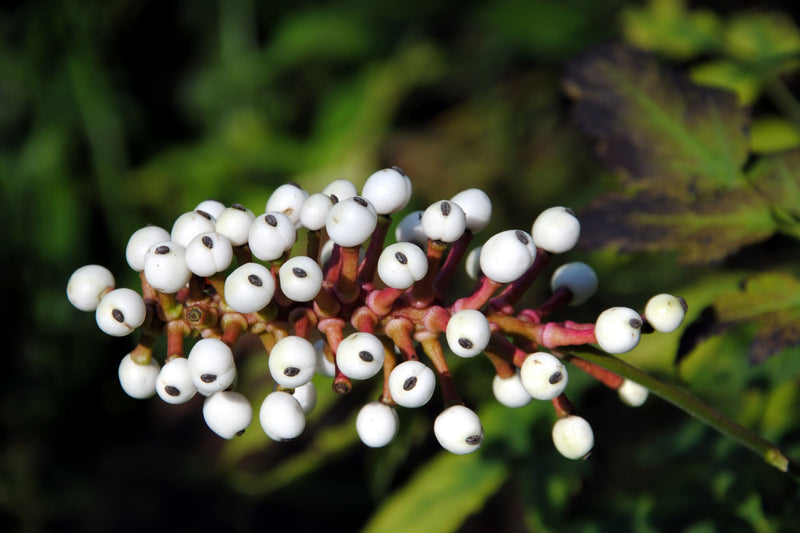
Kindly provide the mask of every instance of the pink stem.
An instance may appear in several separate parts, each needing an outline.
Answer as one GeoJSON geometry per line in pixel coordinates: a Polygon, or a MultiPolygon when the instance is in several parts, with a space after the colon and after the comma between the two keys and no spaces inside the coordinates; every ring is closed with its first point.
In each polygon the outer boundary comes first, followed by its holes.
{"type": "Polygon", "coordinates": [[[513,313],[513,307],[530,287],[542,271],[549,263],[552,257],[550,253],[537,247],[536,253],[536,257],[532,265],[520,278],[509,284],[503,292],[489,302],[489,308],[493,311],[497,311],[508,314],[513,313]]]}

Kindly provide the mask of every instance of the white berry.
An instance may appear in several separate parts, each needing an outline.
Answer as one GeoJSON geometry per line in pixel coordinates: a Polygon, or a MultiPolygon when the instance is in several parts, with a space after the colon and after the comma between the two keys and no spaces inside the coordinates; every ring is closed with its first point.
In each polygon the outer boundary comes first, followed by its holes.
{"type": "Polygon", "coordinates": [[[228,238],[217,232],[200,233],[192,239],[186,249],[185,256],[187,266],[196,276],[207,277],[226,270],[231,263],[233,258],[232,244],[228,238]]]}
{"type": "Polygon", "coordinates": [[[533,263],[536,253],[531,236],[522,230],[507,230],[490,237],[482,247],[480,255],[480,266],[483,273],[490,279],[499,283],[506,283],[514,281],[524,274],[533,263]]]}
{"type": "Polygon", "coordinates": [[[452,453],[461,455],[475,452],[480,446],[484,437],[483,429],[479,418],[475,412],[463,405],[455,405],[446,409],[439,414],[434,423],[434,433],[441,446],[452,453]]]}
{"type": "Polygon", "coordinates": [[[155,290],[169,294],[174,294],[184,287],[191,277],[192,273],[186,262],[185,255],[185,247],[168,240],[153,244],[146,254],[143,272],[147,281],[155,290]]]}
{"type": "Polygon", "coordinates": [[[276,441],[284,441],[294,439],[302,433],[305,427],[305,414],[299,402],[290,394],[284,391],[275,391],[267,396],[261,406],[259,413],[259,420],[264,431],[269,438],[276,441]]]}
{"type": "Polygon", "coordinates": [[[133,233],[129,239],[126,248],[126,259],[129,265],[134,271],[141,272],[144,268],[145,256],[150,247],[154,244],[170,240],[170,234],[163,228],[156,226],[146,226],[133,233]]]}
{"type": "Polygon", "coordinates": [[[580,459],[586,457],[594,446],[594,437],[592,429],[589,423],[582,417],[575,415],[571,415],[560,419],[554,424],[552,431],[552,436],[554,444],[558,452],[565,457],[571,459],[580,459]]]}
{"type": "Polygon", "coordinates": [[[412,191],[411,181],[399,167],[393,167],[380,170],[368,177],[362,189],[362,196],[372,203],[377,213],[386,215],[396,213],[405,207],[410,199],[412,191]]]}
{"type": "Polygon", "coordinates": [[[284,263],[279,270],[279,279],[282,292],[290,299],[296,302],[307,302],[313,300],[321,289],[323,280],[323,273],[316,261],[306,256],[295,256],[284,263]]]}
{"type": "Polygon", "coordinates": [[[233,246],[241,246],[248,243],[250,229],[255,217],[252,211],[239,204],[235,204],[227,208],[217,217],[216,226],[216,232],[227,237],[233,246]]]}
{"type": "Polygon", "coordinates": [[[268,212],[254,219],[248,238],[248,242],[253,256],[263,261],[272,261],[279,258],[294,245],[296,238],[296,230],[294,224],[285,214],[277,212],[268,212]]]}
{"type": "Polygon", "coordinates": [[[425,253],[417,246],[408,242],[399,242],[386,247],[380,255],[377,268],[378,276],[387,286],[399,289],[407,289],[415,282],[421,280],[427,272],[428,262],[425,253]]]}
{"type": "Polygon", "coordinates": [[[302,337],[289,335],[277,342],[270,352],[268,361],[269,371],[275,382],[284,387],[291,388],[298,387],[310,381],[315,372],[316,360],[316,355],[313,345],[302,337]]]}
{"type": "Polygon", "coordinates": [[[424,233],[428,239],[449,243],[456,241],[461,237],[466,229],[466,216],[462,208],[457,204],[448,200],[443,200],[435,203],[428,207],[424,212],[421,220],[424,233]]]}
{"type": "Polygon", "coordinates": [[[326,377],[335,377],[335,364],[333,360],[329,360],[325,354],[327,344],[323,339],[319,339],[314,344],[316,355],[316,373],[326,377]]]}
{"type": "Polygon", "coordinates": [[[554,292],[561,287],[565,287],[570,290],[572,296],[569,305],[576,306],[585,302],[596,292],[598,285],[598,279],[596,274],[590,266],[581,262],[571,262],[560,266],[553,274],[551,280],[551,288],[554,292]]]}
{"type": "Polygon", "coordinates": [[[658,294],[650,299],[646,305],[644,315],[648,323],[657,331],[664,333],[672,332],[678,328],[683,321],[687,307],[686,302],[682,299],[669,294],[658,294]]]}
{"type": "Polygon", "coordinates": [[[342,247],[352,247],[359,246],[369,238],[377,224],[377,214],[375,209],[369,201],[358,195],[338,202],[329,210],[326,222],[326,229],[331,240],[342,247]]]}
{"type": "Polygon", "coordinates": [[[113,274],[105,267],[98,265],[86,265],[77,269],[71,276],[68,281],[67,288],[67,295],[70,302],[73,306],[82,311],[94,311],[105,294],[113,289],[115,285],[115,280],[113,274]]]}
{"type": "Polygon", "coordinates": [[[649,390],[645,387],[637,383],[627,379],[625,379],[617,390],[620,400],[627,405],[633,407],[639,407],[645,403],[649,395],[649,390]]]}
{"type": "Polygon", "coordinates": [[[203,201],[202,201],[195,207],[195,211],[201,211],[205,212],[209,214],[215,219],[223,212],[225,208],[224,204],[216,200],[212,199],[208,199],[203,201]]]}
{"type": "Polygon", "coordinates": [[[215,218],[207,212],[200,210],[196,210],[182,214],[174,223],[170,235],[171,241],[185,248],[197,234],[214,231],[216,222],[215,218]]]}
{"type": "Polygon", "coordinates": [[[399,419],[395,409],[383,403],[376,401],[365,405],[360,409],[356,419],[356,430],[361,441],[366,445],[373,448],[377,448],[385,446],[391,442],[397,433],[399,426],[399,419]]]}
{"type": "Polygon", "coordinates": [[[143,324],[146,316],[146,309],[142,297],[135,291],[125,288],[111,290],[101,300],[96,309],[96,321],[101,330],[110,336],[126,336],[143,324]]]}
{"type": "Polygon", "coordinates": [[[227,305],[238,312],[247,314],[261,310],[268,305],[274,295],[275,287],[275,282],[269,269],[258,263],[245,263],[236,269],[226,278],[224,286],[224,294],[227,305]]]}
{"type": "Polygon", "coordinates": [[[460,192],[451,198],[451,201],[459,205],[465,213],[467,229],[475,233],[485,228],[489,223],[492,213],[492,204],[490,199],[484,191],[476,188],[472,188],[460,192]]]}
{"type": "Polygon", "coordinates": [[[356,332],[347,337],[340,342],[336,354],[336,362],[339,369],[344,375],[352,379],[364,380],[372,377],[382,369],[385,356],[384,348],[379,338],[372,334],[364,332],[356,332]]]}
{"type": "Polygon", "coordinates": [[[447,343],[453,353],[459,357],[468,358],[474,357],[483,352],[490,340],[491,334],[489,322],[479,310],[466,309],[453,314],[447,323],[446,332],[447,343]]]}
{"type": "Polygon", "coordinates": [[[392,370],[389,377],[389,387],[392,398],[398,405],[410,408],[420,407],[428,403],[434,392],[436,381],[435,375],[429,367],[420,361],[410,360],[401,363],[392,370]]]}
{"type": "Polygon", "coordinates": [[[427,248],[427,237],[422,225],[422,217],[425,211],[413,211],[400,220],[395,230],[395,237],[398,242],[410,242],[415,244],[422,248],[427,248]]]}
{"type": "Polygon", "coordinates": [[[580,224],[574,212],[569,208],[559,206],[549,208],[542,212],[534,222],[531,233],[536,246],[554,254],[563,253],[572,249],[577,243],[580,233],[580,224]]]}
{"type": "Polygon", "coordinates": [[[300,225],[300,216],[303,205],[305,201],[308,197],[308,193],[295,183],[289,183],[280,186],[274,190],[266,203],[265,212],[278,212],[282,213],[288,217],[297,229],[300,225]]]}
{"type": "Polygon", "coordinates": [[[299,403],[305,414],[310,414],[316,405],[317,399],[317,393],[316,388],[312,381],[310,381],[298,387],[294,387],[292,395],[298,403],[299,403]]]}
{"type": "Polygon", "coordinates": [[[121,361],[118,370],[118,377],[121,385],[125,393],[130,396],[137,399],[145,399],[153,396],[156,392],[156,380],[160,370],[158,362],[152,357],[148,364],[139,364],[133,361],[131,354],[127,354],[121,361]]]}
{"type": "Polygon", "coordinates": [[[523,385],[520,376],[519,369],[513,375],[507,378],[502,378],[498,375],[494,376],[492,387],[493,393],[496,399],[502,404],[508,407],[517,408],[527,405],[532,398],[523,385]]]}
{"type": "Polygon", "coordinates": [[[192,381],[199,392],[206,395],[225,389],[233,383],[236,375],[236,369],[232,351],[225,343],[220,340],[212,338],[200,339],[192,348],[188,356],[189,368],[192,381]]]}
{"type": "Polygon", "coordinates": [[[253,417],[253,411],[249,401],[242,394],[232,391],[219,391],[208,396],[204,401],[203,412],[204,419],[209,428],[222,438],[231,439],[237,436],[241,436],[250,425],[253,417]]]}
{"type": "Polygon", "coordinates": [[[334,204],[346,199],[357,195],[357,189],[355,185],[348,180],[342,179],[338,179],[330,183],[322,190],[322,194],[329,196],[334,204]]]}
{"type": "Polygon", "coordinates": [[[333,205],[333,202],[329,196],[321,193],[315,193],[307,198],[303,205],[300,214],[300,222],[303,227],[313,231],[320,230],[325,227],[328,213],[333,205]]]}
{"type": "Polygon", "coordinates": [[[477,280],[481,272],[480,261],[480,257],[482,250],[482,246],[478,246],[470,251],[466,256],[464,264],[466,272],[469,278],[473,280],[477,280]]]}
{"type": "Polygon", "coordinates": [[[568,380],[568,374],[566,368],[558,358],[546,352],[538,352],[527,355],[520,369],[520,377],[523,386],[530,396],[539,400],[550,400],[557,397],[565,390],[568,380]]]}
{"type": "Polygon", "coordinates": [[[641,316],[635,310],[624,307],[613,307],[602,312],[598,317],[595,324],[595,337],[600,347],[605,351],[612,354],[626,353],[636,347],[640,339],[642,323],[641,316]]]}
{"type": "Polygon", "coordinates": [[[192,381],[188,360],[184,357],[176,357],[165,364],[161,369],[156,382],[156,391],[161,399],[166,402],[172,404],[179,404],[184,403],[191,399],[196,394],[197,390],[192,381]]]}

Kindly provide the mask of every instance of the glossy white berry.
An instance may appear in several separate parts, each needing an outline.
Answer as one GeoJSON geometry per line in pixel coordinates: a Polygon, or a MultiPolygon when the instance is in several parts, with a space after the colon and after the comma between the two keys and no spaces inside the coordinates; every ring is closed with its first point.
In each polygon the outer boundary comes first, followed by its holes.
{"type": "Polygon", "coordinates": [[[233,383],[236,375],[236,369],[232,351],[225,343],[220,340],[212,338],[198,340],[191,350],[188,357],[190,374],[193,383],[199,392],[206,395],[225,389],[233,383]]]}
{"type": "Polygon", "coordinates": [[[95,311],[102,297],[109,291],[114,289],[115,283],[113,274],[105,267],[98,265],[86,265],[79,268],[70,276],[67,286],[67,293],[68,299],[73,306],[82,311],[95,311]]]}
{"type": "Polygon", "coordinates": [[[538,352],[527,355],[520,369],[520,378],[523,386],[530,396],[539,400],[550,400],[557,397],[565,390],[568,380],[568,374],[565,366],[557,357],[545,352],[538,352]]]}
{"type": "Polygon", "coordinates": [[[194,237],[199,234],[214,231],[216,222],[215,218],[207,212],[200,210],[195,210],[181,215],[174,223],[171,232],[170,240],[175,243],[185,248],[194,237]]]}
{"type": "Polygon", "coordinates": [[[222,438],[231,439],[237,436],[241,436],[250,425],[253,418],[253,411],[249,401],[242,394],[232,391],[219,391],[208,396],[204,401],[203,412],[204,419],[209,428],[222,438]]]}
{"type": "Polygon", "coordinates": [[[216,200],[212,199],[208,199],[203,201],[202,201],[195,207],[195,211],[203,211],[211,215],[216,220],[222,212],[226,209],[224,204],[216,200]]]}
{"type": "Polygon", "coordinates": [[[365,405],[360,409],[356,419],[356,430],[361,441],[366,445],[373,448],[377,448],[385,446],[391,442],[397,433],[399,426],[399,419],[395,409],[383,403],[376,401],[365,405]]]}
{"type": "Polygon", "coordinates": [[[347,337],[340,342],[336,354],[336,362],[339,369],[344,375],[352,379],[362,380],[372,377],[382,369],[385,356],[384,348],[379,338],[372,334],[364,332],[356,332],[347,337]]]}
{"type": "Polygon", "coordinates": [[[409,288],[413,283],[422,279],[427,272],[428,262],[425,254],[417,245],[407,242],[399,242],[386,247],[380,255],[377,268],[378,276],[387,286],[399,289],[409,288]]]}
{"type": "Polygon", "coordinates": [[[322,287],[323,278],[323,274],[321,269],[317,262],[306,256],[295,256],[284,263],[279,270],[279,280],[281,289],[285,296],[296,302],[308,302],[314,299],[322,287]]]}
{"type": "Polygon", "coordinates": [[[248,243],[250,229],[255,218],[253,212],[239,204],[234,204],[221,212],[216,221],[216,232],[227,237],[233,246],[241,246],[248,243]]]}
{"type": "Polygon", "coordinates": [[[108,335],[121,337],[130,334],[143,323],[146,316],[146,309],[142,297],[135,291],[125,288],[111,290],[101,300],[96,309],[96,320],[100,329],[108,335]]]}
{"type": "Polygon", "coordinates": [[[269,269],[258,263],[253,262],[242,265],[229,274],[225,281],[224,288],[225,301],[230,308],[241,313],[252,313],[260,310],[267,306],[274,296],[275,282],[269,269]]]}
{"type": "Polygon", "coordinates": [[[572,249],[577,243],[580,233],[580,223],[571,208],[558,206],[549,208],[542,212],[534,222],[531,233],[536,246],[554,254],[563,253],[572,249]]]}
{"type": "Polygon", "coordinates": [[[393,167],[379,170],[368,177],[362,189],[362,196],[372,203],[377,213],[386,215],[395,213],[403,209],[408,203],[411,197],[412,189],[411,181],[399,167],[393,167]]]}
{"type": "Polygon", "coordinates": [[[625,379],[617,390],[620,400],[627,405],[634,407],[639,407],[645,403],[649,395],[649,390],[645,387],[637,383],[627,379],[625,379]]]}
{"type": "Polygon", "coordinates": [[[305,427],[305,414],[299,402],[290,394],[284,391],[275,391],[267,396],[261,406],[259,414],[260,423],[264,431],[269,438],[276,441],[284,441],[294,439],[302,433],[305,427]]]}
{"type": "Polygon", "coordinates": [[[369,201],[359,195],[337,202],[329,211],[326,222],[326,227],[329,237],[337,244],[344,247],[350,247],[359,246],[370,237],[377,224],[377,215],[375,209],[369,201]]]}
{"type": "Polygon", "coordinates": [[[326,377],[335,377],[335,364],[333,360],[329,360],[325,353],[327,344],[323,339],[319,339],[314,344],[316,355],[316,373],[326,377]]]}
{"type": "Polygon", "coordinates": [[[565,287],[569,289],[572,294],[572,298],[569,304],[573,306],[579,305],[585,302],[596,292],[598,285],[598,279],[596,274],[590,266],[581,262],[571,262],[560,266],[553,274],[551,280],[551,288],[554,292],[561,287],[565,287]]]}
{"type": "Polygon", "coordinates": [[[483,273],[490,279],[499,283],[506,283],[514,281],[524,274],[533,263],[536,253],[531,236],[522,230],[507,230],[490,237],[482,247],[480,255],[480,266],[483,273]]]}
{"type": "Polygon", "coordinates": [[[635,310],[624,307],[613,307],[602,312],[598,317],[595,324],[595,337],[600,347],[605,351],[612,354],[626,353],[636,347],[640,339],[642,323],[641,316],[635,310]]]}
{"type": "Polygon", "coordinates": [[[687,307],[685,301],[681,298],[676,297],[670,294],[658,294],[650,299],[646,305],[644,315],[648,323],[657,331],[664,333],[675,331],[680,326],[683,321],[687,307]]]}
{"type": "Polygon", "coordinates": [[[130,396],[137,399],[144,399],[153,396],[156,392],[156,380],[160,370],[158,362],[152,357],[148,364],[139,364],[135,362],[128,353],[121,361],[118,370],[118,377],[121,385],[125,393],[130,396]]]}
{"type": "Polygon", "coordinates": [[[441,446],[452,453],[461,455],[474,452],[480,447],[484,436],[483,429],[479,418],[475,412],[463,405],[455,405],[446,409],[439,414],[434,423],[434,433],[441,446]]]}
{"type": "Polygon", "coordinates": [[[296,230],[294,224],[286,215],[276,212],[268,212],[256,218],[251,226],[248,241],[253,256],[263,261],[272,261],[279,258],[294,245],[296,238],[296,230]]]}
{"type": "Polygon", "coordinates": [[[482,246],[478,246],[470,251],[465,258],[465,270],[470,279],[477,280],[481,272],[480,261],[480,255],[482,251],[482,246]]]}
{"type": "Polygon", "coordinates": [[[300,405],[306,415],[311,413],[316,405],[317,399],[317,393],[316,388],[312,381],[310,381],[298,387],[294,387],[293,391],[291,394],[300,405]]]}
{"type": "Polygon", "coordinates": [[[491,335],[489,322],[479,310],[466,309],[453,314],[447,323],[446,332],[447,343],[453,353],[459,357],[468,358],[474,357],[483,352],[489,342],[491,335]]]}
{"type": "Polygon", "coordinates": [[[185,251],[185,258],[188,268],[196,275],[203,277],[212,276],[227,269],[233,258],[233,251],[231,243],[228,238],[217,232],[200,233],[192,239],[185,251]]]}
{"type": "Polygon", "coordinates": [[[519,369],[510,377],[506,378],[502,378],[498,375],[494,376],[492,387],[493,393],[496,399],[502,404],[508,407],[517,408],[527,405],[532,398],[523,385],[521,379],[519,369]]]}
{"type": "Polygon", "coordinates": [[[170,234],[163,228],[156,226],[146,226],[133,233],[129,239],[126,249],[126,259],[129,265],[134,271],[141,272],[144,268],[145,256],[150,247],[154,244],[170,240],[170,234]]]}
{"type": "Polygon", "coordinates": [[[334,204],[335,203],[357,195],[357,189],[355,185],[348,180],[342,179],[338,179],[330,183],[322,190],[322,194],[329,196],[334,204]]]}
{"type": "Polygon", "coordinates": [[[307,340],[298,336],[287,336],[276,343],[270,352],[268,361],[269,371],[275,382],[284,387],[291,388],[298,387],[310,381],[315,372],[316,360],[316,355],[313,345],[307,340]]]}
{"type": "Polygon", "coordinates": [[[146,254],[143,272],[147,281],[155,290],[165,293],[172,294],[176,293],[186,285],[192,274],[186,262],[185,255],[185,247],[170,241],[163,241],[153,245],[146,254]]]}
{"type": "Polygon", "coordinates": [[[484,191],[476,188],[472,188],[460,192],[451,198],[451,201],[459,205],[465,213],[467,229],[475,233],[485,228],[489,223],[492,213],[492,204],[490,199],[484,191]]]}
{"type": "Polygon", "coordinates": [[[554,424],[552,431],[552,436],[554,444],[558,452],[563,456],[570,459],[581,459],[587,456],[592,449],[594,444],[594,437],[592,429],[589,423],[582,417],[575,415],[571,415],[560,419],[554,424]]]}
{"type": "Polygon", "coordinates": [[[180,404],[186,402],[196,395],[197,390],[192,381],[188,360],[184,357],[176,357],[165,364],[161,369],[156,382],[156,391],[161,399],[170,404],[180,404]]]}
{"type": "Polygon", "coordinates": [[[448,200],[443,200],[435,203],[428,207],[424,212],[421,220],[424,233],[428,239],[449,243],[458,240],[463,234],[466,229],[466,216],[460,205],[448,200]]]}
{"type": "Polygon", "coordinates": [[[321,193],[315,193],[307,198],[303,205],[300,214],[300,222],[302,226],[310,230],[320,230],[325,227],[328,213],[333,205],[333,202],[329,196],[321,193]]]}
{"type": "Polygon", "coordinates": [[[308,193],[295,183],[287,183],[276,188],[267,201],[265,208],[265,212],[278,212],[282,213],[288,217],[297,229],[300,225],[300,216],[303,205],[305,201],[308,197],[308,193]]]}
{"type": "Polygon", "coordinates": [[[420,210],[411,212],[401,219],[395,230],[395,237],[398,242],[410,242],[415,244],[422,248],[427,248],[427,237],[422,226],[422,217],[425,212],[420,210]]]}
{"type": "Polygon", "coordinates": [[[434,392],[436,381],[435,373],[421,361],[409,360],[401,363],[392,370],[389,377],[389,387],[392,398],[398,405],[410,408],[420,407],[428,403],[434,392]]]}

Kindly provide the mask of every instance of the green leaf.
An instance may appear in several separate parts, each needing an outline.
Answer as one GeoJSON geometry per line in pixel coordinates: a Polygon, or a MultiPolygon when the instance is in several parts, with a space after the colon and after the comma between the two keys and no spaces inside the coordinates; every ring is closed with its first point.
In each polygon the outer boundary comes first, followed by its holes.
{"type": "Polygon", "coordinates": [[[730,56],[744,62],[764,67],[785,68],[797,65],[797,60],[800,53],[800,32],[790,17],[782,13],[759,13],[749,12],[736,15],[729,20],[724,36],[724,50],[730,56]]]}
{"type": "Polygon", "coordinates": [[[734,94],[694,85],[685,78],[661,66],[653,56],[621,45],[607,45],[590,52],[569,64],[564,82],[565,90],[575,101],[575,116],[585,133],[596,139],[598,154],[608,165],[623,172],[632,186],[667,191],[673,196],[691,199],[698,192],[734,187],[742,183],[741,168],[748,155],[748,140],[745,132],[749,121],[748,111],[738,106],[734,94]]]}
{"type": "Polygon", "coordinates": [[[754,118],[750,133],[751,139],[751,151],[755,153],[773,153],[800,148],[800,131],[797,126],[786,119],[774,116],[754,118]]]}
{"type": "Polygon", "coordinates": [[[781,223],[780,230],[785,233],[800,238],[800,150],[760,158],[747,175],[753,187],[772,205],[776,219],[781,223]]]}
{"type": "Polygon", "coordinates": [[[690,71],[690,78],[697,84],[730,91],[736,94],[740,105],[749,105],[756,101],[760,95],[762,82],[756,73],[736,62],[722,59],[724,60],[713,60],[696,65],[690,71]]]}

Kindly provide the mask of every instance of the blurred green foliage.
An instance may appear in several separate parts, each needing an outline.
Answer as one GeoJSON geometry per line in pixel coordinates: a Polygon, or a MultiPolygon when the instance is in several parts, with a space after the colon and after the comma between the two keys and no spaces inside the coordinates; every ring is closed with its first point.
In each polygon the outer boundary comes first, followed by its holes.
{"type": "MultiPolygon", "coordinates": [[[[2,241],[3,286],[9,305],[3,322],[5,367],[0,395],[0,531],[258,530],[287,527],[309,530],[532,531],[793,531],[800,515],[797,484],[656,398],[637,411],[621,405],[612,393],[574,371],[569,394],[595,429],[597,446],[590,462],[562,460],[550,443],[551,408],[545,404],[512,411],[490,399],[490,365],[475,360],[452,368],[466,400],[480,409],[488,440],[480,453],[463,459],[440,453],[430,430],[439,397],[427,408],[401,414],[402,433],[389,448],[371,451],[358,444],[352,421],[358,405],[375,393],[365,384],[347,398],[334,398],[320,381],[321,400],[303,437],[289,445],[270,444],[256,427],[232,443],[224,443],[204,427],[198,400],[176,407],[124,398],[116,381],[116,365],[134,341],[103,338],[91,317],[73,310],[65,299],[66,279],[77,266],[96,262],[111,267],[121,287],[137,285],[123,259],[127,235],[148,222],[163,226],[207,196],[242,204],[259,213],[273,187],[290,179],[315,192],[333,179],[346,178],[360,185],[373,170],[395,163],[405,169],[415,183],[413,209],[476,185],[495,200],[494,229],[527,228],[540,209],[557,204],[581,207],[617,182],[593,157],[591,145],[574,124],[560,85],[566,61],[597,44],[621,38],[689,67],[695,80],[732,89],[756,110],[750,149],[771,152],[798,146],[791,100],[798,39],[795,22],[780,12],[749,12],[735,2],[688,6],[678,1],[507,0],[496,2],[430,0],[388,3],[348,0],[335,3],[226,1],[158,2],[147,0],[60,2],[43,0],[0,7],[0,189],[3,211],[12,231],[2,241]]],[[[679,368],[672,365],[678,334],[649,337],[629,358],[636,364],[686,386],[730,416],[800,456],[800,350],[792,349],[754,369],[745,357],[752,331],[741,330],[705,343],[679,368]]],[[[784,258],[786,242],[772,241],[734,256],[723,265],[678,269],[673,254],[621,256],[609,251],[570,254],[594,265],[603,283],[595,300],[557,319],[593,320],[599,310],[614,304],[640,308],[654,290],[676,292],[690,301],[690,318],[739,281],[755,256],[784,258]]],[[[271,388],[260,349],[243,341],[241,386],[256,403],[271,388]]],[[[547,293],[543,283],[532,292],[529,303],[547,293]]]]}

